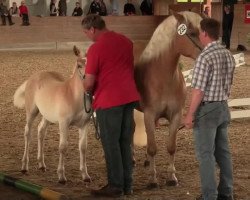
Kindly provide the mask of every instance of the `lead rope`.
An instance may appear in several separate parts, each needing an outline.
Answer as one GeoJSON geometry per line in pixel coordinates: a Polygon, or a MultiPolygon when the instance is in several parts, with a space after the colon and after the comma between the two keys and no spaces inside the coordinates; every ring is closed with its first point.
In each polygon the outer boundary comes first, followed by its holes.
{"type": "MultiPolygon", "coordinates": [[[[84,104],[83,106],[86,113],[91,113],[90,116],[91,119],[92,117],[94,127],[95,129],[95,137],[98,141],[100,138],[100,134],[98,122],[94,115],[94,110],[92,108],[93,97],[91,93],[85,92],[84,91],[83,100],[83,104],[84,104]],[[90,103],[90,107],[88,109],[87,107],[87,103],[88,99],[90,103]]],[[[82,65],[77,64],[79,65],[77,65],[78,70],[78,74],[81,80],[84,80],[85,79],[85,75],[81,72],[82,65]]]]}
{"type": "Polygon", "coordinates": [[[92,113],[90,114],[93,122],[93,124],[95,128],[95,136],[98,141],[100,138],[100,134],[99,127],[97,119],[98,118],[94,116],[94,110],[92,109],[92,105],[88,110],[87,105],[87,101],[89,100],[91,106],[93,102],[93,97],[91,93],[85,92],[84,93],[84,109],[86,113],[92,113]]]}

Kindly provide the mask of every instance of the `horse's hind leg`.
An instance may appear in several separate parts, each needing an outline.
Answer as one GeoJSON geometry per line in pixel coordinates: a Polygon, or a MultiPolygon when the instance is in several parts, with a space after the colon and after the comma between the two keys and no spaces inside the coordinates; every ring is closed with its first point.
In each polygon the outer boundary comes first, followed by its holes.
{"type": "Polygon", "coordinates": [[[152,115],[152,112],[148,111],[149,112],[145,111],[144,114],[144,119],[147,136],[147,151],[148,157],[150,164],[149,169],[150,173],[149,184],[150,189],[158,186],[158,181],[156,175],[155,161],[155,157],[157,150],[155,139],[155,134],[154,136],[155,128],[155,116],[152,115]]]}
{"type": "Polygon", "coordinates": [[[39,111],[37,107],[34,107],[31,111],[27,111],[26,109],[26,121],[24,137],[25,143],[25,148],[22,160],[22,166],[21,171],[22,173],[26,173],[28,171],[29,157],[29,148],[31,137],[31,127],[33,122],[39,111]]]}
{"type": "Polygon", "coordinates": [[[65,184],[67,180],[65,175],[64,160],[68,145],[68,132],[69,124],[65,121],[61,122],[59,122],[60,137],[59,146],[59,162],[57,171],[58,177],[59,178],[58,182],[62,184],[65,184]]]}
{"type": "Polygon", "coordinates": [[[86,124],[81,128],[79,128],[79,144],[80,160],[80,169],[82,176],[84,182],[90,182],[91,180],[91,179],[87,171],[86,159],[87,143],[87,134],[88,124],[86,124]]]}
{"type": "Polygon", "coordinates": [[[46,166],[44,160],[44,141],[46,134],[47,128],[49,124],[49,122],[43,117],[41,121],[38,126],[38,152],[37,157],[39,169],[43,170],[41,171],[46,171],[46,166]]]}
{"type": "Polygon", "coordinates": [[[174,163],[175,161],[176,145],[176,141],[177,131],[180,124],[181,116],[181,112],[176,114],[175,114],[171,120],[170,119],[169,132],[169,137],[167,143],[167,150],[170,156],[170,160],[169,165],[167,170],[169,175],[169,180],[167,181],[167,185],[174,186],[178,185],[178,181],[175,175],[176,170],[175,169],[174,163]]]}

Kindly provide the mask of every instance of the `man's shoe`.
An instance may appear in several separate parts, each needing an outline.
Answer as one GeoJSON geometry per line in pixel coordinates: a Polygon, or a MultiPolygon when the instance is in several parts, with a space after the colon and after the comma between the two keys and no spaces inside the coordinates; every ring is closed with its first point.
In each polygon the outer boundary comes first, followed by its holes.
{"type": "Polygon", "coordinates": [[[113,197],[119,197],[123,195],[123,191],[120,189],[119,188],[108,185],[105,186],[100,189],[96,190],[92,189],[94,190],[91,190],[91,194],[95,196],[113,197]]]}
{"type": "Polygon", "coordinates": [[[15,24],[16,23],[11,22],[9,25],[11,26],[15,24]]]}
{"type": "Polygon", "coordinates": [[[131,189],[127,189],[129,190],[124,190],[124,195],[132,195],[133,194],[133,190],[131,189]]]}
{"type": "Polygon", "coordinates": [[[218,194],[217,200],[233,200],[233,196],[230,195],[228,196],[220,194],[218,194]]]}
{"type": "Polygon", "coordinates": [[[200,196],[197,196],[195,200],[203,200],[205,199],[201,196],[203,195],[198,195],[200,196]]]}

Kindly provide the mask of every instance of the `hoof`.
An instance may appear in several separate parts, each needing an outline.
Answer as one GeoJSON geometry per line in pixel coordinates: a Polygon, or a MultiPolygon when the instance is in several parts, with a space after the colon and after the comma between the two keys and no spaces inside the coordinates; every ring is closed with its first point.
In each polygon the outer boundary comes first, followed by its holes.
{"type": "Polygon", "coordinates": [[[28,170],[21,170],[22,175],[23,174],[27,174],[28,172],[28,170]]]}
{"type": "Polygon", "coordinates": [[[82,181],[84,181],[84,183],[90,183],[91,182],[91,178],[86,178],[82,181]]]}
{"type": "Polygon", "coordinates": [[[150,161],[146,160],[144,162],[144,167],[148,167],[150,165],[150,161]]]}
{"type": "Polygon", "coordinates": [[[58,183],[64,185],[66,184],[66,180],[59,180],[58,183]]]}
{"type": "Polygon", "coordinates": [[[132,166],[135,167],[136,167],[136,161],[134,159],[132,162],[132,166]]]}
{"type": "Polygon", "coordinates": [[[150,183],[147,185],[147,189],[154,189],[159,187],[158,183],[150,183]]]}
{"type": "Polygon", "coordinates": [[[41,172],[46,172],[46,168],[45,167],[40,167],[39,170],[43,171],[41,172]]]}
{"type": "Polygon", "coordinates": [[[178,182],[177,182],[173,180],[168,180],[170,181],[166,181],[166,185],[169,186],[178,186],[179,185],[178,182]]]}

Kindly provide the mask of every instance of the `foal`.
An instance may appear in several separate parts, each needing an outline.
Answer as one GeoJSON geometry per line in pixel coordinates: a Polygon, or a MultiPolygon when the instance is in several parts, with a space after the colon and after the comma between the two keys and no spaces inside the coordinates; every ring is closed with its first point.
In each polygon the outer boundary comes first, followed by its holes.
{"type": "MultiPolygon", "coordinates": [[[[38,153],[37,157],[39,168],[44,171],[47,169],[44,161],[44,141],[47,128],[50,123],[58,123],[59,125],[60,136],[59,149],[59,162],[57,172],[59,179],[59,183],[65,184],[67,180],[65,175],[64,162],[65,155],[68,145],[68,132],[69,126],[74,125],[79,128],[79,140],[80,162],[80,169],[83,180],[89,183],[90,177],[87,171],[86,160],[87,138],[87,130],[90,119],[90,113],[86,113],[83,106],[84,104],[83,99],[84,91],[79,68],[85,64],[85,60],[81,59],[81,55],[78,51],[78,59],[73,71],[73,74],[69,79],[65,80],[61,75],[56,72],[49,72],[47,71],[34,74],[17,89],[14,95],[14,106],[21,108],[25,108],[26,112],[26,123],[24,136],[25,140],[25,149],[22,161],[22,172],[25,173],[28,171],[29,157],[29,148],[31,137],[31,127],[34,120],[40,111],[42,119],[38,126],[38,153]]],[[[84,105],[91,106],[88,100],[84,105]]]]}

